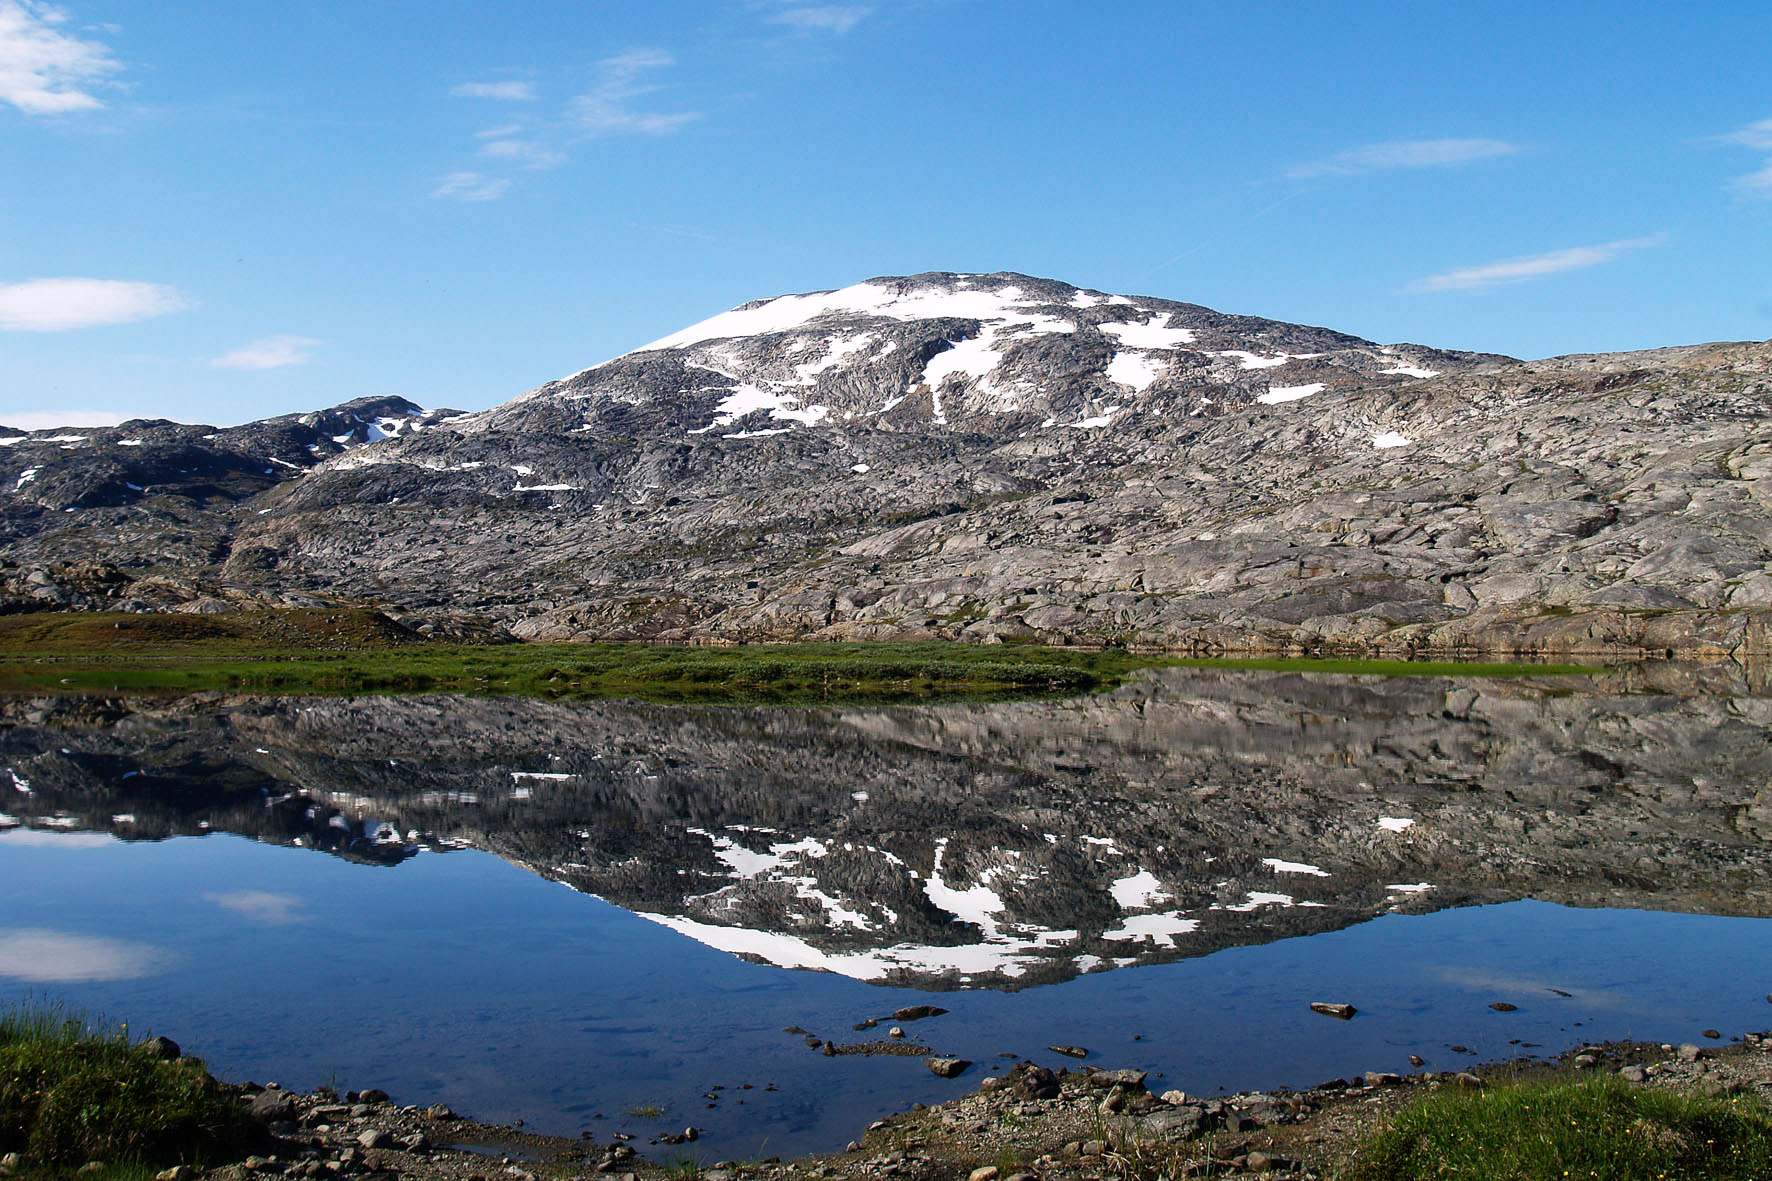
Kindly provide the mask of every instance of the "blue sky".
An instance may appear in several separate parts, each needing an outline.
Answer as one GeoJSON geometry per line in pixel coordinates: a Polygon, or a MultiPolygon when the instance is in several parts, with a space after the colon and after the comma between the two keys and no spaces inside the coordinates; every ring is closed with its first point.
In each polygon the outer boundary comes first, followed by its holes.
{"type": "Polygon", "coordinates": [[[926,270],[1012,270],[1401,341],[1533,356],[1772,336],[1772,31],[1762,4],[1102,3],[990,0],[598,2],[311,0],[292,5],[225,0],[0,0],[0,423],[21,426],[151,415],[222,424],[390,393],[433,407],[482,408],[750,299],[926,270]]]}

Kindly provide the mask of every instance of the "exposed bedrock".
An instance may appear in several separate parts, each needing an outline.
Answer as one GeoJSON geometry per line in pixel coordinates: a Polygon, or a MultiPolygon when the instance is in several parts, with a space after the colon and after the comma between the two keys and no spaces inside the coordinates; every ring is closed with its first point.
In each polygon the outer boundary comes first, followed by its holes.
{"type": "Polygon", "coordinates": [[[527,638],[727,641],[826,638],[940,638],[1146,644],[1200,651],[1763,653],[1772,603],[1772,344],[1723,344],[1533,361],[1395,345],[1152,298],[1111,296],[1024,276],[932,274],[750,304],[482,413],[461,415],[379,403],[218,431],[154,423],[1,438],[0,604],[12,610],[50,607],[225,610],[231,606],[356,601],[418,616],[477,613],[527,638]]]}

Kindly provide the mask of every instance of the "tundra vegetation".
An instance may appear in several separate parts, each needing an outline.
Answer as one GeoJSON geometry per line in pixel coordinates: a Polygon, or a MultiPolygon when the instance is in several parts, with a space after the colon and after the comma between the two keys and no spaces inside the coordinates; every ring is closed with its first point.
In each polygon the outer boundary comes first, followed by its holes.
{"type": "Polygon", "coordinates": [[[634,643],[442,643],[413,636],[372,610],[251,611],[225,616],[56,613],[0,617],[0,689],[96,691],[253,691],[286,693],[461,692],[572,698],[626,697],[657,701],[725,703],[979,698],[1080,693],[1113,686],[1143,667],[1186,666],[1383,675],[1566,675],[1593,671],[1573,665],[1296,659],[1189,659],[1117,648],[1061,648],[1027,644],[982,645],[950,642],[870,642],[711,646],[668,646],[634,643]]]}

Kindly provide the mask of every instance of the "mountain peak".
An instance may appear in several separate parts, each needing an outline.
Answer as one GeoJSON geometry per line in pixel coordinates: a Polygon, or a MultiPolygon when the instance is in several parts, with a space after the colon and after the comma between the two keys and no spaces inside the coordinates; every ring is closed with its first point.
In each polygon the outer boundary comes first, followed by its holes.
{"type": "Polygon", "coordinates": [[[486,425],[505,427],[537,420],[562,421],[568,407],[582,407],[586,417],[567,429],[596,429],[603,408],[619,403],[626,418],[642,407],[667,415],[686,434],[743,439],[844,422],[901,430],[955,429],[1001,435],[1030,430],[1098,429],[1139,420],[1209,419],[1250,402],[1292,401],[1326,391],[1425,378],[1499,359],[1377,343],[1327,329],[1234,315],[1167,299],[1110,294],[1023,274],[927,272],[915,275],[874,277],[844,288],[771,297],[742,304],[488,412],[486,425]]]}

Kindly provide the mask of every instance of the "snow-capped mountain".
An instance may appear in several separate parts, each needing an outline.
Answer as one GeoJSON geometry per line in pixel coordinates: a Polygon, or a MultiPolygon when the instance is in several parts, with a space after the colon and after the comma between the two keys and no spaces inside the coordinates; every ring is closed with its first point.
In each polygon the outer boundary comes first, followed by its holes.
{"type": "Polygon", "coordinates": [[[494,429],[520,429],[559,408],[582,404],[593,422],[602,401],[645,406],[663,401],[682,414],[685,433],[743,439],[807,426],[849,424],[901,430],[940,428],[998,434],[1027,430],[1108,429],[1118,421],[1214,417],[1243,404],[1292,402],[1328,390],[1420,378],[1501,358],[1445,353],[1416,346],[1380,346],[1343,333],[1215,312],[1170,300],[1109,295],[1023,275],[936,274],[874,279],[840,290],[788,296],[748,303],[519,398],[473,421],[494,429]]]}
{"type": "Polygon", "coordinates": [[[480,413],[347,404],[351,424],[273,420],[224,431],[135,422],[109,432],[40,432],[0,437],[0,598],[14,610],[60,605],[223,610],[231,604],[369,601],[425,618],[477,616],[525,637],[706,639],[913,638],[1155,644],[1202,650],[1735,651],[1767,646],[1761,612],[1772,607],[1772,548],[1759,479],[1772,472],[1768,345],[1725,344],[1533,362],[1405,345],[1022,276],[931,273],[749,303],[480,413]]]}

